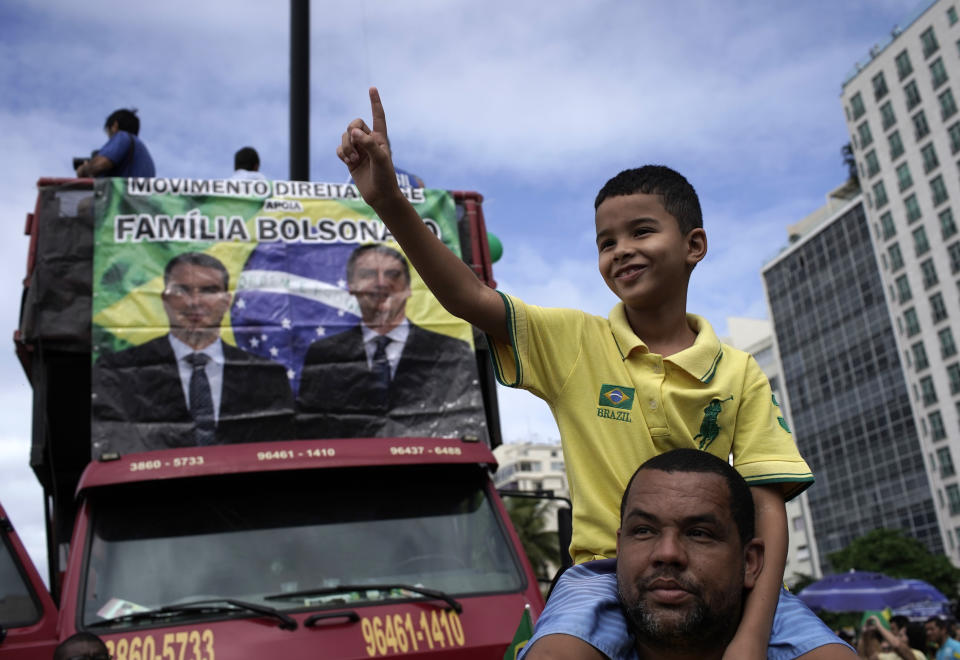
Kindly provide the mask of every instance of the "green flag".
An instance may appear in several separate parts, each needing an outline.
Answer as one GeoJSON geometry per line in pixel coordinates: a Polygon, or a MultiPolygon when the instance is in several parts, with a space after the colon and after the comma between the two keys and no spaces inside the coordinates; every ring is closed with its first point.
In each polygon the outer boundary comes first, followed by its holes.
{"type": "Polygon", "coordinates": [[[503,657],[504,660],[516,660],[521,650],[525,647],[533,633],[533,626],[530,615],[529,605],[526,605],[522,614],[516,631],[512,641],[508,646],[503,657]]]}

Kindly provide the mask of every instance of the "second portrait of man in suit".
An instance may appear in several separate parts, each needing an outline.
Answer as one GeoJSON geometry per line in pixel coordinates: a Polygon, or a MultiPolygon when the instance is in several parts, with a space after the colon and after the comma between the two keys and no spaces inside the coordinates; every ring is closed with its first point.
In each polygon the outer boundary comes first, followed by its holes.
{"type": "Polygon", "coordinates": [[[305,356],[299,390],[298,437],[309,438],[409,436],[450,437],[479,434],[485,422],[474,354],[468,342],[418,326],[406,317],[406,307],[411,294],[409,265],[401,253],[383,244],[367,244],[354,249],[346,264],[346,278],[349,291],[357,298],[361,319],[358,324],[313,343],[305,356]]]}

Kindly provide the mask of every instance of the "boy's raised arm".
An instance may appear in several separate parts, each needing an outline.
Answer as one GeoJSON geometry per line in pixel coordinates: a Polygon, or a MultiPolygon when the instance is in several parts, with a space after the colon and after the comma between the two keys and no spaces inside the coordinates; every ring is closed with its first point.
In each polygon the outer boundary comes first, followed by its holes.
{"type": "Polygon", "coordinates": [[[337,149],[337,155],[346,164],[361,195],[387,226],[422,279],[447,311],[465,320],[500,341],[509,341],[504,303],[497,292],[481,282],[467,265],[444,245],[425,225],[413,207],[400,191],[391,157],[384,110],[376,87],[369,90],[372,113],[372,129],[361,119],[354,119],[348,126],[337,149]]]}

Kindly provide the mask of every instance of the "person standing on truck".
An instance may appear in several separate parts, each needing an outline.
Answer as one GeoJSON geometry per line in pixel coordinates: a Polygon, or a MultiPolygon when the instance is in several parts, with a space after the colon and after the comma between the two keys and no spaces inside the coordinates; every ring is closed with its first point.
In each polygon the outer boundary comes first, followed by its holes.
{"type": "Polygon", "coordinates": [[[124,434],[110,427],[133,427],[141,444],[138,451],[172,447],[290,439],[293,435],[294,403],[286,369],[280,364],[246,352],[223,341],[219,333],[222,320],[231,303],[228,272],[219,260],[205,253],[187,252],[172,258],[165,267],[162,301],[170,326],[169,333],[138,346],[100,357],[96,364],[94,386],[94,439],[115,444],[124,441],[124,434]]]}
{"type": "Polygon", "coordinates": [[[443,436],[477,434],[471,423],[484,420],[474,355],[465,341],[425,329],[406,318],[406,305],[411,295],[409,266],[404,255],[389,246],[374,243],[358,246],[347,259],[346,280],[350,292],[358,301],[361,319],[357,325],[312,343],[305,356],[298,397],[298,435],[303,438],[443,436]]]}
{"type": "MultiPolygon", "coordinates": [[[[576,563],[615,556],[618,500],[635,467],[651,457],[673,448],[692,447],[725,459],[732,453],[734,464],[750,485],[757,509],[759,535],[766,547],[766,562],[745,603],[743,619],[724,656],[740,660],[766,657],[775,612],[781,593],[787,541],[785,498],[797,495],[814,481],[812,473],[798,452],[762,371],[750,355],[722,344],[705,319],[686,313],[689,276],[708,251],[699,202],[693,187],[679,173],[662,166],[648,166],[622,172],[604,184],[595,201],[596,242],[600,275],[620,301],[607,319],[572,310],[538,308],[486,287],[462,261],[435,239],[397,187],[386,135],[386,121],[377,89],[370,88],[373,128],[359,118],[350,122],[337,150],[366,202],[378,213],[432,292],[447,310],[488,333],[497,377],[505,385],[525,388],[547,401],[558,423],[572,497],[574,522],[571,553],[576,563]]],[[[571,616],[580,616],[592,600],[610,604],[602,613],[626,628],[617,600],[615,575],[609,574],[601,589],[586,591],[571,616]]],[[[810,658],[849,657],[833,636],[824,636],[810,658]]],[[[562,657],[597,658],[596,646],[587,634],[562,657]]],[[[804,607],[789,611],[792,624],[816,616],[804,607]]]]}
{"type": "Polygon", "coordinates": [[[266,177],[259,171],[260,161],[257,151],[252,147],[246,146],[236,152],[234,158],[234,164],[235,170],[230,178],[236,180],[265,180],[266,177]]]}
{"type": "Polygon", "coordinates": [[[109,139],[90,159],[83,162],[76,169],[76,176],[81,177],[154,177],[156,173],[154,163],[147,147],[139,138],[140,121],[136,114],[136,110],[118,109],[107,117],[104,128],[109,139]]]}
{"type": "Polygon", "coordinates": [[[111,656],[105,643],[97,636],[88,632],[77,632],[58,645],[54,651],[53,660],[110,660],[111,656]]]}

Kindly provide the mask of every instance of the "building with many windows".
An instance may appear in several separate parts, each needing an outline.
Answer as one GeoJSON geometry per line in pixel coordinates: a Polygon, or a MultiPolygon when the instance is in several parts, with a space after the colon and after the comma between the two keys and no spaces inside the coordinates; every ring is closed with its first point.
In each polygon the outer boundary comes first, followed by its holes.
{"type": "Polygon", "coordinates": [[[924,543],[932,552],[943,552],[943,542],[896,340],[896,334],[884,292],[884,282],[870,238],[870,229],[861,194],[845,195],[833,193],[833,212],[812,214],[816,221],[797,223],[802,229],[791,234],[791,245],[764,267],[763,276],[774,332],[774,351],[781,365],[782,379],[775,383],[790,414],[795,441],[817,479],[807,492],[819,559],[824,571],[829,572],[828,556],[876,527],[898,528],[924,543]]]}
{"type": "Polygon", "coordinates": [[[554,495],[561,497],[569,497],[567,482],[561,448],[559,444],[517,443],[504,443],[494,450],[499,466],[494,476],[494,483],[498,490],[552,491],[554,495]]]}
{"type": "Polygon", "coordinates": [[[842,99],[864,194],[864,210],[895,332],[893,340],[905,369],[910,404],[942,534],[941,544],[954,562],[960,564],[960,481],[953,458],[960,452],[960,300],[960,176],[960,24],[957,0],[937,0],[893,31],[843,83],[842,99]]]}
{"type": "MultiPolygon", "coordinates": [[[[808,500],[806,492],[786,503],[788,527],[788,549],[783,579],[791,588],[800,576],[822,577],[808,500]]],[[[772,324],[766,320],[742,318],[727,318],[729,336],[723,341],[741,350],[751,353],[769,380],[773,393],[780,405],[784,417],[790,422],[789,408],[781,387],[782,379],[779,362],[775,357],[772,324]]]]}

